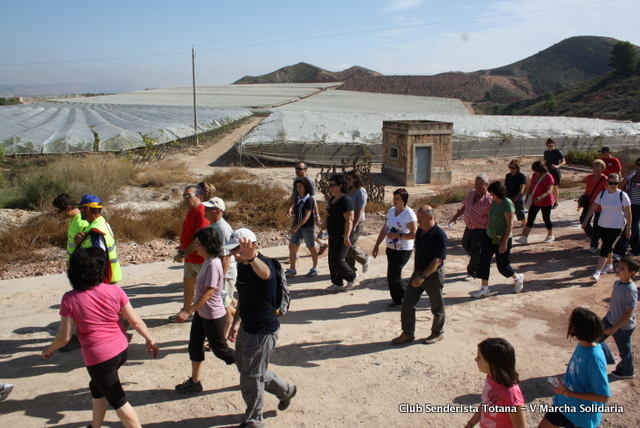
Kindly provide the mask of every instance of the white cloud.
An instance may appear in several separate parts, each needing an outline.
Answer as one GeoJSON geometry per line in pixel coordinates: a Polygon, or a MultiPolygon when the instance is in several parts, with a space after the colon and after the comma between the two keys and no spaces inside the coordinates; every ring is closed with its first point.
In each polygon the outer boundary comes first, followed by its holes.
{"type": "Polygon", "coordinates": [[[415,9],[423,3],[423,0],[392,0],[390,4],[386,6],[381,10],[385,11],[395,11],[415,9]]]}

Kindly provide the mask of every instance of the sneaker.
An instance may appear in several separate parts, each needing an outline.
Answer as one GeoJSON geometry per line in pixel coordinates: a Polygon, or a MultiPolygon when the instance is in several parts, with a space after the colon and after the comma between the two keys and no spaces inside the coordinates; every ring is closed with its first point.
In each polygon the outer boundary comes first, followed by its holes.
{"type": "Polygon", "coordinates": [[[81,348],[81,345],[78,338],[74,335],[69,342],[59,349],[59,351],[64,353],[69,352],[70,352],[76,349],[81,348]]]}
{"type": "Polygon", "coordinates": [[[278,410],[282,411],[286,410],[289,406],[292,398],[296,395],[297,391],[297,387],[294,385],[290,394],[279,402],[278,406],[278,410]]]}
{"type": "Polygon", "coordinates": [[[387,309],[393,309],[401,307],[401,304],[398,304],[394,302],[392,302],[387,305],[386,306],[387,309]]]}
{"type": "Polygon", "coordinates": [[[328,248],[328,244],[324,244],[320,246],[318,251],[318,255],[321,255],[325,253],[328,248]]]}
{"type": "Polygon", "coordinates": [[[13,384],[1,383],[0,384],[0,401],[4,401],[10,394],[15,386],[13,384]]]}
{"type": "Polygon", "coordinates": [[[345,291],[353,289],[355,287],[357,279],[358,279],[358,274],[356,274],[355,278],[351,281],[347,282],[346,286],[343,291],[345,291]]]}
{"type": "Polygon", "coordinates": [[[438,342],[442,340],[444,337],[442,334],[438,335],[431,334],[431,335],[424,340],[424,344],[433,344],[438,342]]]}
{"type": "Polygon", "coordinates": [[[528,237],[523,235],[517,238],[516,237],[516,242],[523,244],[528,244],[528,237]]]}
{"type": "Polygon", "coordinates": [[[490,293],[489,289],[482,288],[482,289],[472,292],[468,293],[474,298],[480,298],[488,296],[490,293]]]}
{"type": "Polygon", "coordinates": [[[335,284],[332,284],[330,287],[326,288],[326,291],[329,292],[335,292],[344,291],[341,289],[344,289],[344,286],[335,284]]]}
{"type": "Polygon", "coordinates": [[[203,391],[202,385],[200,381],[194,382],[191,377],[181,384],[175,386],[175,391],[183,393],[197,393],[203,391]]]}
{"type": "Polygon", "coordinates": [[[316,267],[313,267],[306,275],[306,277],[314,277],[318,275],[319,271],[320,270],[316,267]]]}
{"type": "Polygon", "coordinates": [[[635,378],[635,376],[634,374],[628,375],[624,375],[616,370],[614,370],[609,374],[615,378],[620,379],[631,379],[635,378]]]}
{"type": "Polygon", "coordinates": [[[609,264],[604,267],[601,273],[602,274],[607,274],[615,272],[615,269],[612,264],[609,264]]]}
{"type": "Polygon", "coordinates": [[[596,272],[595,273],[591,275],[591,277],[592,281],[596,283],[598,282],[600,277],[600,273],[596,272]]]}
{"type": "Polygon", "coordinates": [[[369,269],[370,265],[370,256],[369,258],[368,256],[366,261],[362,266],[362,273],[366,273],[369,269]]]}
{"type": "Polygon", "coordinates": [[[547,236],[543,242],[546,243],[550,243],[554,241],[555,239],[554,235],[547,235],[547,236]]]}
{"type": "Polygon", "coordinates": [[[522,274],[518,274],[515,280],[514,291],[516,293],[517,293],[521,292],[523,288],[523,284],[524,278],[522,274]]]}
{"type": "Polygon", "coordinates": [[[612,257],[614,260],[619,261],[624,257],[618,254],[613,254],[612,257]]]}
{"type": "Polygon", "coordinates": [[[285,275],[286,277],[295,276],[297,273],[295,269],[292,269],[290,268],[285,271],[285,275]]]}
{"type": "Polygon", "coordinates": [[[598,252],[598,248],[596,247],[591,247],[588,251],[593,254],[594,254],[598,252]]]}
{"type": "Polygon", "coordinates": [[[474,280],[476,278],[470,275],[468,275],[464,278],[464,282],[465,281],[469,282],[474,280]]]}

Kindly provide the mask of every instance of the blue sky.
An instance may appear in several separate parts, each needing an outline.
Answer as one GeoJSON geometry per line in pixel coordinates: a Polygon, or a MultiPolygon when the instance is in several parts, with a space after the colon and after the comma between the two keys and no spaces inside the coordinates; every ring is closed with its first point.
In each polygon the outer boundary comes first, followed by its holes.
{"type": "Polygon", "coordinates": [[[94,2],[88,1],[0,0],[0,13],[4,19],[0,29],[0,85],[109,82],[112,91],[191,85],[191,47],[195,45],[197,84],[202,85],[228,84],[246,75],[259,75],[303,61],[335,72],[356,64],[389,75],[430,75],[448,71],[472,71],[506,65],[536,53],[568,37],[580,35],[608,36],[640,45],[639,17],[640,0],[451,0],[446,2],[431,0],[326,0],[319,2],[278,0],[194,1],[141,0],[94,2]]]}

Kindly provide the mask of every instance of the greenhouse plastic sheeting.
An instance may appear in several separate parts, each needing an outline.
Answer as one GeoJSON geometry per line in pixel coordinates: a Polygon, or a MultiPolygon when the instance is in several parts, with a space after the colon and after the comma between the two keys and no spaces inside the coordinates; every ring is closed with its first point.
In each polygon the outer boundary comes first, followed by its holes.
{"type": "MultiPolygon", "coordinates": [[[[12,106],[0,107],[0,142],[6,154],[67,153],[94,151],[96,140],[99,151],[119,151],[141,147],[145,145],[144,137],[153,139],[157,145],[194,135],[193,107],[116,105],[71,103],[44,103],[21,106],[12,106]]],[[[204,108],[198,108],[198,133],[209,131],[251,115],[250,110],[239,108],[204,108]]]]}

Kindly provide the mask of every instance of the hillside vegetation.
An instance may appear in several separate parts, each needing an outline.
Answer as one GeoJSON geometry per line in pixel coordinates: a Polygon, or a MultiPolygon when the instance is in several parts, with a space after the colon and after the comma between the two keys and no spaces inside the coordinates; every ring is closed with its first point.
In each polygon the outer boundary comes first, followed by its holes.
{"type": "Polygon", "coordinates": [[[511,115],[567,116],[622,120],[629,120],[640,123],[640,76],[622,76],[611,72],[606,74],[566,89],[529,100],[520,101],[492,111],[495,113],[511,115]]]}
{"type": "Polygon", "coordinates": [[[380,76],[380,73],[361,67],[355,66],[339,72],[333,72],[302,62],[295,65],[284,67],[274,72],[260,76],[245,76],[232,84],[286,83],[321,83],[342,82],[356,76],[380,76]]]}

